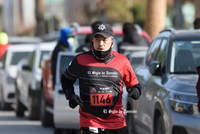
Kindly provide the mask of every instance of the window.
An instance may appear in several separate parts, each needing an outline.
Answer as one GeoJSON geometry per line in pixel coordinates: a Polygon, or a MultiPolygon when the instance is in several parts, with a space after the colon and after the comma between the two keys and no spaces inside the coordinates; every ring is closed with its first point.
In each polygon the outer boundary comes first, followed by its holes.
{"type": "Polygon", "coordinates": [[[149,66],[151,62],[151,61],[156,60],[157,55],[161,41],[161,39],[158,39],[153,42],[152,43],[147,53],[146,64],[149,66]]]}
{"type": "Polygon", "coordinates": [[[165,72],[166,58],[166,53],[167,39],[163,39],[161,44],[160,47],[158,54],[156,58],[156,60],[161,62],[161,69],[164,73],[165,72]]]}
{"type": "Polygon", "coordinates": [[[183,39],[185,40],[174,40],[172,44],[171,56],[170,63],[170,73],[181,74],[195,74],[197,73],[196,68],[200,63],[200,42],[197,38],[197,40],[187,39],[183,39]]]}
{"type": "Polygon", "coordinates": [[[18,62],[23,58],[29,57],[27,56],[31,53],[29,52],[14,52],[12,53],[11,54],[10,65],[17,65],[18,62]]]}

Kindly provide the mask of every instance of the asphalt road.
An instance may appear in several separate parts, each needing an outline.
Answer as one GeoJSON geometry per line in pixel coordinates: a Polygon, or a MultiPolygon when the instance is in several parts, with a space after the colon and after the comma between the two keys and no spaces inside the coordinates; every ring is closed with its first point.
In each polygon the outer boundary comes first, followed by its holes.
{"type": "Polygon", "coordinates": [[[39,121],[32,121],[28,120],[26,116],[24,117],[20,117],[20,118],[15,116],[15,112],[13,111],[0,111],[0,134],[53,134],[53,128],[46,128],[41,126],[41,122],[39,121]]]}

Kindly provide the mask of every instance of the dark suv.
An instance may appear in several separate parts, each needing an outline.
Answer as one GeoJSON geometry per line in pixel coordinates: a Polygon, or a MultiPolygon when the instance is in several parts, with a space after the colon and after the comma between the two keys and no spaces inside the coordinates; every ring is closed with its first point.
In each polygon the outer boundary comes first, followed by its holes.
{"type": "Polygon", "coordinates": [[[167,29],[160,32],[158,36],[154,38],[151,44],[141,65],[135,71],[137,77],[142,87],[142,91],[140,99],[136,101],[131,100],[133,99],[128,98],[127,103],[127,111],[132,111],[130,110],[137,111],[133,113],[129,112],[127,115],[127,123],[130,133],[139,134],[137,133],[144,134],[199,134],[200,130],[200,114],[197,108],[198,97],[197,99],[196,85],[198,78],[196,67],[200,65],[200,30],[183,30],[167,29]]]}

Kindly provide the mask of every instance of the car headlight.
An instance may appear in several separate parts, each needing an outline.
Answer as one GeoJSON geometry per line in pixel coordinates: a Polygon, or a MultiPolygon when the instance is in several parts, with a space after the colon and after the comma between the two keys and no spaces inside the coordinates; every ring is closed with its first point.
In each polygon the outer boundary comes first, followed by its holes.
{"type": "Polygon", "coordinates": [[[169,97],[170,102],[171,106],[174,111],[186,114],[192,114],[196,113],[196,109],[193,108],[197,105],[198,100],[197,96],[191,95],[174,94],[173,95],[172,93],[169,97]]]}

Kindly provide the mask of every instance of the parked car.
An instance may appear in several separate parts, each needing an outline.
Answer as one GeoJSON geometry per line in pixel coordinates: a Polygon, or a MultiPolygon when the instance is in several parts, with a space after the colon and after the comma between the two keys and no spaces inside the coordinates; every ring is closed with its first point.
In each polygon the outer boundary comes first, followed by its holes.
{"type": "MultiPolygon", "coordinates": [[[[44,55],[42,61],[42,82],[41,103],[41,121],[43,126],[53,126],[54,124],[54,129],[55,133],[57,133],[65,129],[65,130],[70,129],[79,129],[80,126],[79,123],[78,107],[74,109],[71,109],[68,104],[68,102],[65,98],[60,82],[60,78],[62,74],[64,72],[68,65],[77,54],[78,53],[59,52],[58,55],[57,63],[56,78],[56,83],[54,86],[52,82],[51,65],[51,55],[44,55]]],[[[74,86],[75,86],[75,93],[79,95],[79,90],[78,81],[77,81],[74,86]]],[[[76,130],[71,130],[74,131],[76,130]]]]}
{"type": "Polygon", "coordinates": [[[15,80],[17,73],[17,64],[20,60],[20,59],[28,57],[28,56],[34,49],[34,44],[20,44],[16,45],[13,45],[15,46],[10,45],[7,50],[4,54],[0,62],[0,108],[4,110],[10,109],[12,104],[14,103],[15,93],[15,80]]]}
{"type": "Polygon", "coordinates": [[[147,51],[149,47],[147,46],[133,46],[135,45],[131,46],[123,46],[123,45],[119,48],[123,51],[125,52],[121,54],[123,54],[123,55],[127,56],[133,53],[138,52],[146,52],[147,51]]]}
{"type": "MultiPolygon", "coordinates": [[[[54,129],[54,133],[60,133],[60,131],[67,129],[74,129],[74,132],[76,129],[80,129],[79,118],[79,114],[78,112],[79,108],[77,105],[77,107],[73,109],[69,107],[68,102],[68,100],[66,100],[65,95],[63,91],[61,86],[60,79],[61,75],[62,75],[69,64],[77,54],[78,53],[71,53],[59,52],[58,57],[57,63],[56,78],[56,83],[54,86],[54,102],[53,113],[54,129]]],[[[74,90],[77,95],[79,95],[79,84],[78,79],[74,84],[74,90]]]]}
{"type": "Polygon", "coordinates": [[[42,42],[42,39],[39,37],[35,37],[21,36],[9,36],[8,39],[8,44],[12,45],[21,44],[34,44],[42,42]]]}
{"type": "Polygon", "coordinates": [[[142,88],[141,91],[141,97],[136,102],[131,99],[127,98],[127,109],[138,111],[135,113],[127,113],[127,123],[129,127],[129,132],[134,134],[138,133],[145,134],[199,134],[200,130],[200,114],[197,107],[198,97],[197,99],[196,85],[198,77],[197,72],[195,68],[197,66],[197,62],[200,56],[200,30],[183,30],[165,29],[159,33],[159,35],[154,38],[141,65],[135,69],[136,75],[142,88]]]}
{"type": "MultiPolygon", "coordinates": [[[[133,71],[138,67],[140,66],[142,62],[144,57],[145,57],[146,53],[146,50],[140,49],[142,50],[136,51],[132,51],[134,52],[125,55],[129,60],[132,67],[133,71]]],[[[126,90],[125,84],[123,87],[123,92],[122,99],[123,109],[125,110],[124,114],[126,118],[127,116],[127,111],[126,113],[127,109],[127,105],[128,93],[126,90]]],[[[135,48],[134,46],[133,48],[135,48]]],[[[138,50],[137,48],[136,50],[138,50]]]]}
{"type": "Polygon", "coordinates": [[[40,119],[43,127],[44,126],[53,126],[53,108],[54,94],[54,90],[52,78],[51,63],[51,58],[52,54],[45,54],[42,58],[41,64],[42,72],[41,89],[41,108],[40,119]]]}
{"type": "Polygon", "coordinates": [[[40,43],[35,46],[35,50],[31,53],[27,60],[22,60],[18,65],[18,70],[16,80],[16,106],[15,110],[16,114],[16,116],[23,116],[26,109],[28,109],[28,118],[32,120],[34,120],[39,119],[40,115],[40,99],[41,83],[42,75],[41,64],[41,60],[43,56],[44,55],[52,52],[56,44],[56,42],[42,42],[44,43],[40,43]]]}

